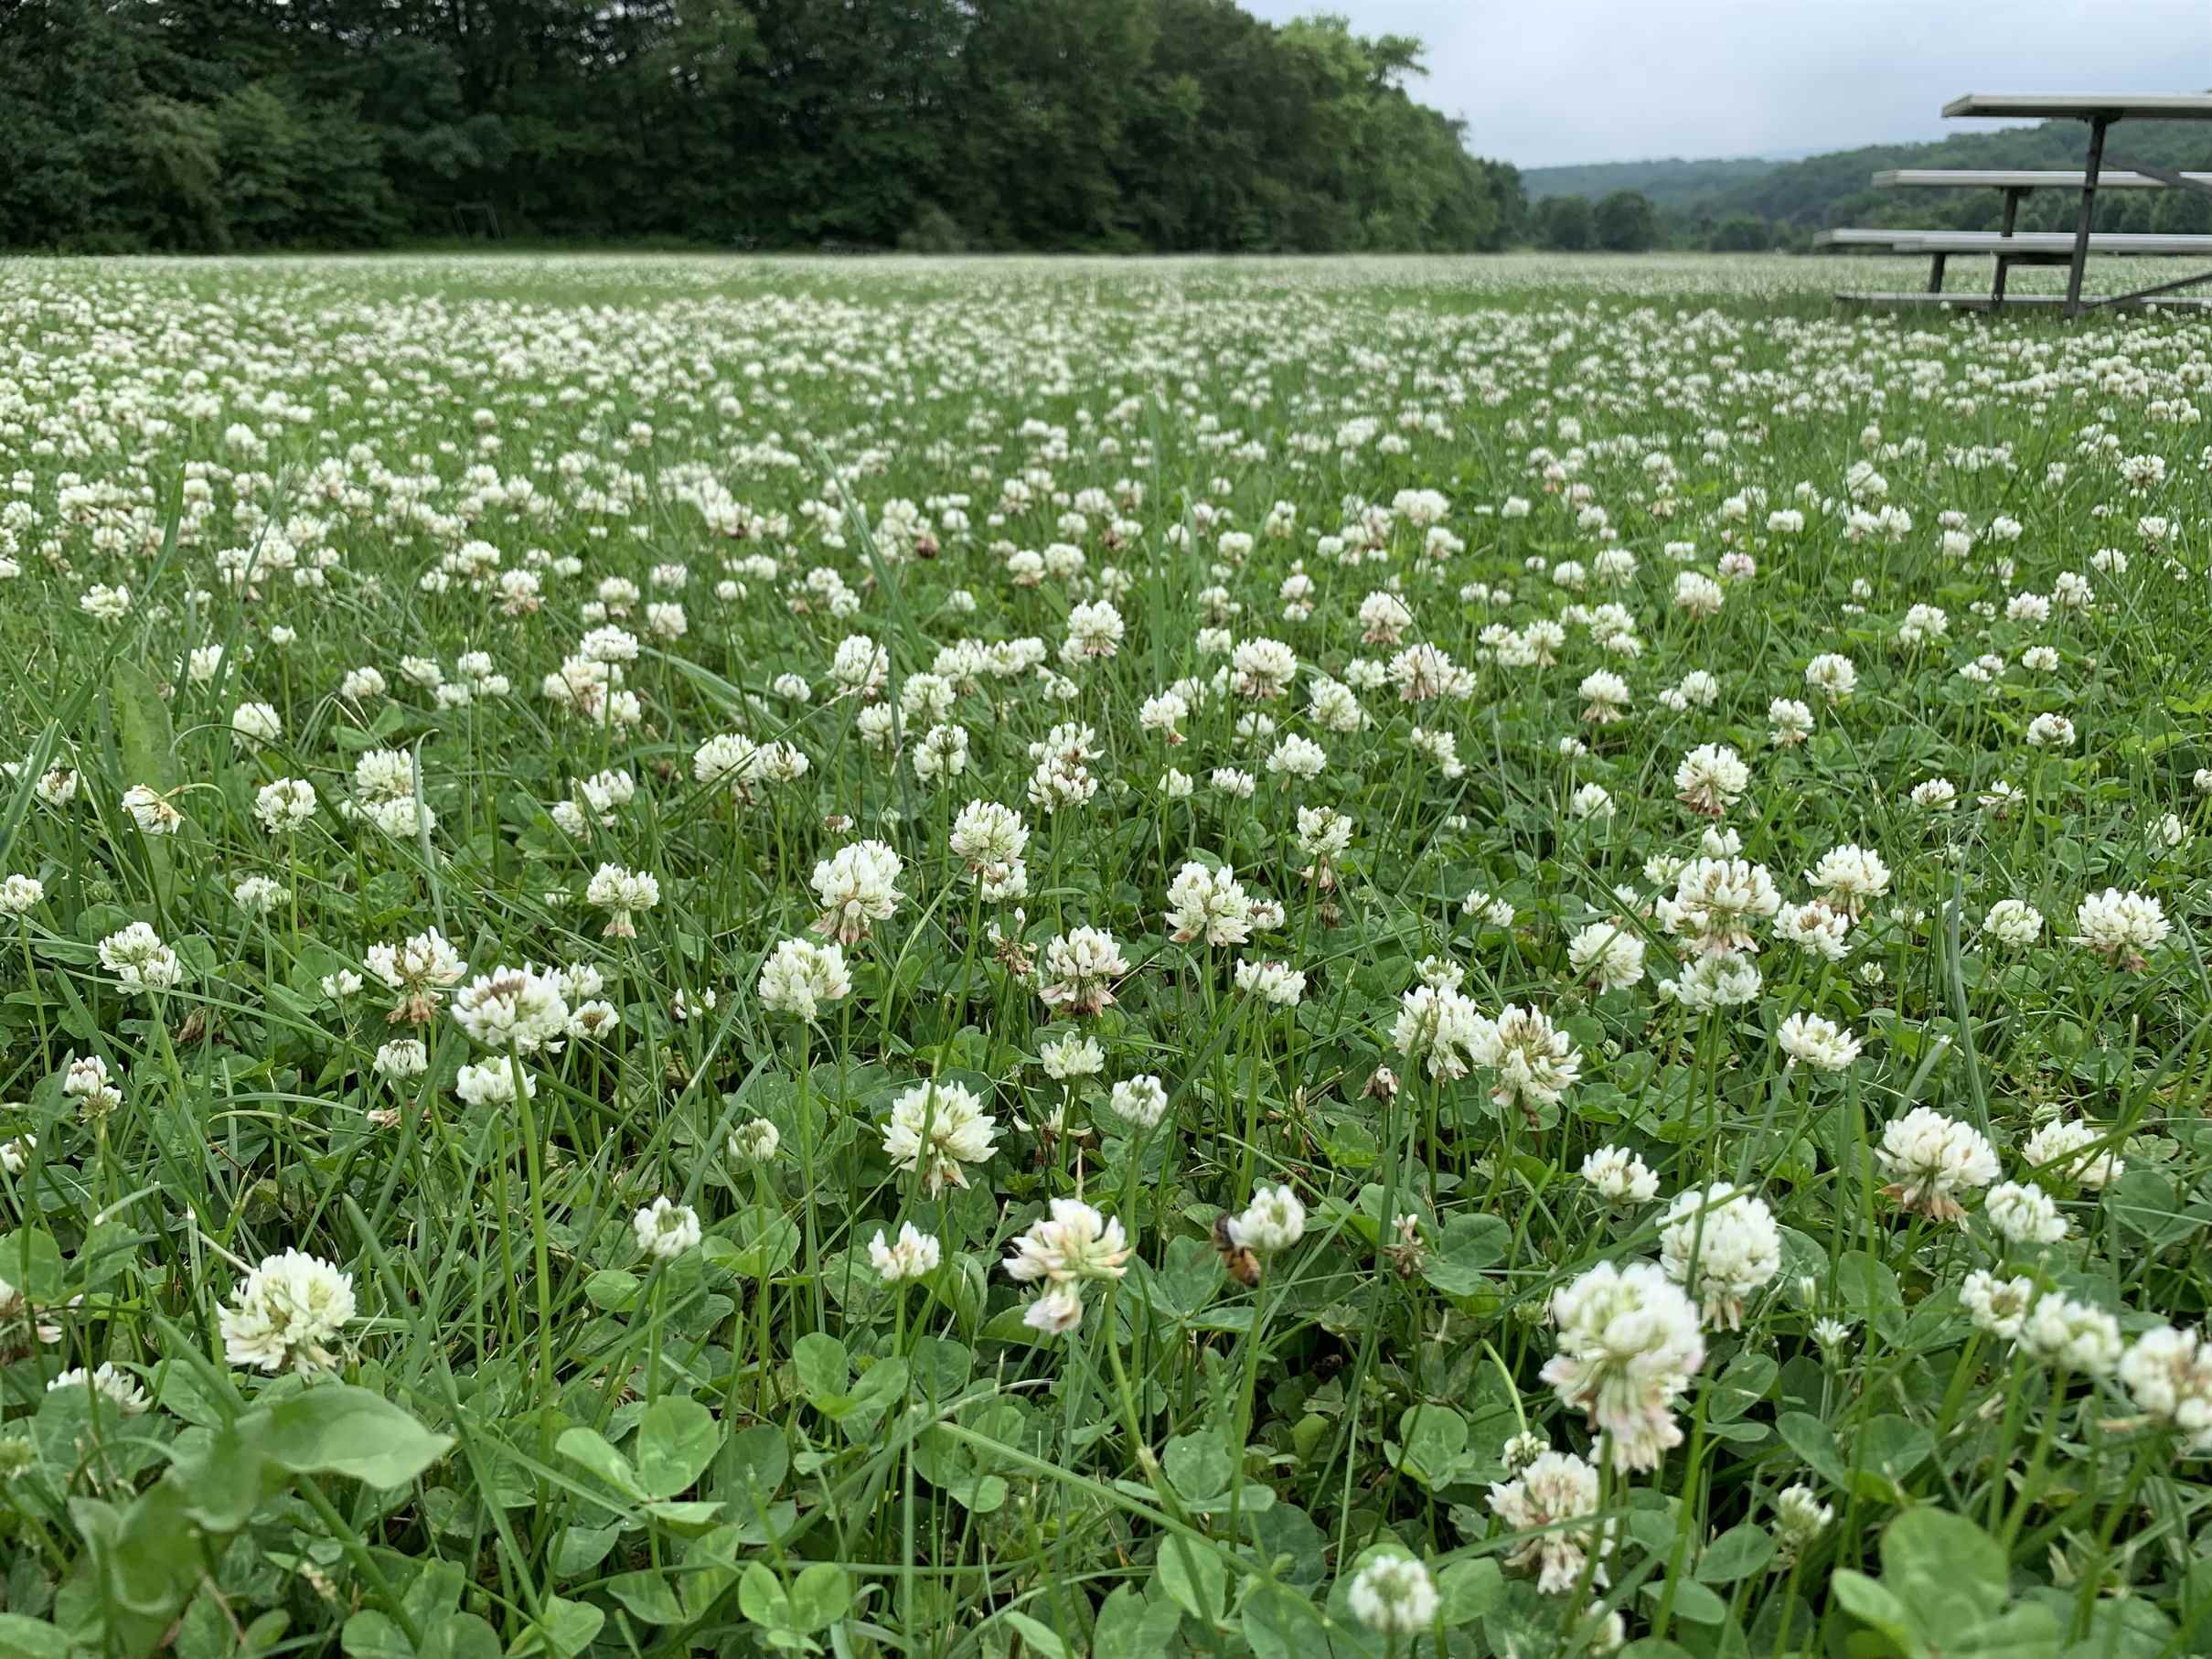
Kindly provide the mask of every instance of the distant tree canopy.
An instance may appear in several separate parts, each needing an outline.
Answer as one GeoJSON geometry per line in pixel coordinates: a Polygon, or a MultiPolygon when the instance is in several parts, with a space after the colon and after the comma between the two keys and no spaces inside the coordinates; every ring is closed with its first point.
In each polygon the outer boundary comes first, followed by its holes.
{"type": "Polygon", "coordinates": [[[1566,252],[1582,252],[1595,245],[1594,214],[1589,200],[1580,196],[1559,196],[1538,202],[1531,214],[1536,241],[1544,247],[1566,252]]]}
{"type": "Polygon", "coordinates": [[[1652,203],[1639,192],[1625,189],[1611,192],[1598,201],[1592,212],[1593,230],[1598,247],[1612,252],[1640,252],[1652,248],[1659,241],[1659,222],[1652,203]]]}
{"type": "Polygon", "coordinates": [[[1225,0],[0,0],[0,246],[104,250],[374,246],[456,234],[493,214],[508,235],[792,247],[1143,251],[1452,251],[1496,248],[1524,233],[1526,209],[1515,169],[1467,153],[1460,125],[1408,96],[1422,48],[1406,36],[1360,37],[1336,16],[1268,26],[1225,0]]]}

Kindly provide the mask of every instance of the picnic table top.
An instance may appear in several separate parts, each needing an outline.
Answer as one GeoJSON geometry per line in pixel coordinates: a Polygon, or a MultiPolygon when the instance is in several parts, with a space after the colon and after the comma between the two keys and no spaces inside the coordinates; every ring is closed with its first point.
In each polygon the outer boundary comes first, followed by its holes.
{"type": "MultiPolygon", "coordinates": [[[[1921,229],[1841,228],[1815,233],[1815,247],[1889,247],[1901,251],[1971,252],[1974,252],[2042,253],[2061,252],[2073,248],[2077,239],[2073,231],[2034,231],[1942,230],[1921,229]]],[[[2212,234],[2150,232],[2095,232],[2089,241],[2092,251],[2112,253],[2178,255],[2212,252],[2212,234]]]]}
{"type": "Polygon", "coordinates": [[[1946,102],[1941,113],[1947,117],[2083,118],[2102,114],[2112,119],[2212,120],[2212,94],[2170,94],[2057,92],[2053,93],[1970,93],[1946,102]]]}
{"type": "MultiPolygon", "coordinates": [[[[2075,170],[1902,168],[1880,170],[1872,176],[1875,187],[2050,188],[2080,189],[2085,182],[2085,172],[2075,170]]],[[[2141,173],[2117,168],[2100,171],[2099,188],[2163,188],[2162,182],[2141,173]]],[[[2183,177],[2212,182],[2212,172],[2185,172],[2183,177]]]]}

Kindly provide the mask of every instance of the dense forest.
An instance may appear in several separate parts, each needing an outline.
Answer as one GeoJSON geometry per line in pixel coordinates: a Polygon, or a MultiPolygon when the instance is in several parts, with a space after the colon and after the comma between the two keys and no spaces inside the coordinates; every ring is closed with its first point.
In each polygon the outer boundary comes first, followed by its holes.
{"type": "Polygon", "coordinates": [[[81,250],[367,247],[470,234],[749,247],[1290,251],[1488,249],[1522,235],[1522,196],[1514,169],[1469,155],[1459,125],[1407,93],[1422,65],[1416,39],[1360,37],[1333,16],[1274,26],[1213,0],[0,0],[0,246],[81,250]]]}

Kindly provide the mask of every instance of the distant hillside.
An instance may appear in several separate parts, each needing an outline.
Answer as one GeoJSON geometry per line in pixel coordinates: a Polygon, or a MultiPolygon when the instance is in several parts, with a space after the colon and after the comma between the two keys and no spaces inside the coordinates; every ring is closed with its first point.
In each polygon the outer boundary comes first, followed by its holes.
{"type": "MultiPolygon", "coordinates": [[[[1845,225],[1993,230],[2000,224],[2004,199],[1998,190],[1875,189],[1871,175],[1892,168],[2009,168],[2078,170],[2084,159],[2086,130],[2080,122],[2055,121],[2035,125],[1957,133],[1934,142],[1879,144],[1782,159],[1666,159],[1525,170],[1520,177],[1531,207],[1529,235],[1538,245],[1566,248],[1620,245],[1593,239],[1587,209],[1565,215],[1573,197],[1594,204],[1615,191],[1638,191],[1652,204],[1651,229],[1659,246],[1739,251],[1804,246],[1815,230],[1845,225]]],[[[2195,191],[2123,190],[2100,194],[2096,227],[2102,230],[2212,232],[2212,198],[2195,191]]],[[[2108,166],[2133,160],[2178,168],[2212,168],[2212,123],[2125,123],[2114,128],[2108,142],[2108,166]]],[[[2053,188],[2025,198],[2017,225],[2022,230],[2072,229],[2078,198],[2075,193],[2053,188]]]]}
{"type": "Polygon", "coordinates": [[[1580,195],[1594,200],[1617,190],[1638,190],[1661,209],[1691,206],[1772,172],[1779,163],[1760,158],[1665,159],[1523,169],[1520,177],[1531,203],[1557,196],[1580,195]]]}
{"type": "MultiPolygon", "coordinates": [[[[1902,167],[1982,167],[2079,169],[2085,157],[2086,128],[2079,122],[2056,121],[2038,125],[1977,132],[1964,131],[1931,143],[1879,145],[1833,152],[1766,168],[1717,192],[1683,204],[1701,218],[1746,214],[1803,230],[1844,224],[1911,223],[1967,229],[1994,227],[2001,210],[2002,197],[1994,190],[1875,189],[1869,180],[1875,170],[1902,167]]],[[[2184,123],[2126,123],[2113,128],[2108,142],[2108,166],[2123,157],[2174,167],[2203,168],[2212,165],[2212,132],[2205,124],[2184,123]]],[[[2212,220],[2212,201],[2194,192],[2120,191],[2100,196],[2098,227],[2110,230],[2196,229],[2199,220],[2212,220]]],[[[2023,210],[2022,229],[2071,225],[2077,197],[2048,190],[2029,198],[2023,210]]]]}

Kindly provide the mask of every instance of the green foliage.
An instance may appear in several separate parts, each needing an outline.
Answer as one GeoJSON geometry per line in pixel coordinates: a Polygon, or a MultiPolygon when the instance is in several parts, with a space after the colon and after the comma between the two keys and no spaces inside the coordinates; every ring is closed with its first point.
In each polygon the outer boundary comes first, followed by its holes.
{"type": "Polygon", "coordinates": [[[1592,212],[1592,228],[1597,246],[1608,252],[1630,252],[1647,251],[1657,243],[1659,233],[1658,221],[1650,200],[1634,191],[1619,190],[1601,198],[1592,212]]]}
{"type": "MultiPolygon", "coordinates": [[[[14,465],[0,479],[6,802],[0,832],[0,1659],[678,1659],[694,1654],[1575,1659],[1619,1622],[1634,1659],[1816,1654],[1847,1659],[2182,1659],[2212,1630],[2201,1420],[2212,1199],[2204,930],[2212,920],[2212,707],[2195,324],[1836,322],[1810,261],[1604,254],[1498,260],[905,262],[593,257],[18,262],[0,274],[14,465]],[[1692,1006],[1717,915],[1766,883],[1750,1001],[1692,1006]],[[859,842],[896,855],[895,889],[828,969],[824,910],[859,842]],[[899,1102],[963,1089],[991,1124],[936,1122],[958,1174],[936,1187],[896,1150],[899,1102]],[[1021,893],[988,896],[960,824],[970,801],[1019,820],[1021,893]],[[1052,944],[1079,926],[1117,940],[1110,1001],[1076,1012],[1052,944]],[[1183,862],[1244,883],[1231,944],[1187,924],[1183,862]],[[1405,1555],[1424,1563],[1434,1615],[1384,1633],[1373,1589],[1405,1555]],[[1601,1265],[1640,1277],[1643,1306],[1593,1332],[1572,1290],[1601,1265]],[[1465,1018],[1458,1063],[1424,1060],[1418,986],[1465,1018]],[[2104,889],[2135,894],[2140,960],[2091,937],[2104,889]],[[1758,1199],[1701,1232],[1675,1203],[1718,1182],[1758,1199]],[[1747,774],[1718,818],[1692,787],[1724,744],[1747,774]],[[1989,1142],[1927,1157],[1919,1110],[1989,1142]],[[811,1019],[775,964],[825,970],[811,1019]],[[548,1021],[524,1054],[486,1008],[548,1021]]],[[[303,212],[330,112],[260,55],[236,85],[147,92],[256,178],[256,224],[303,212]]],[[[1284,32],[1316,73],[1386,108],[1411,49],[1319,26],[1284,32]]],[[[683,74],[722,86],[765,48],[698,15],[683,74]]],[[[424,80],[423,145],[467,178],[478,149],[424,80]]],[[[1359,227],[1432,210],[1396,185],[1343,197],[1359,227]]],[[[1237,198],[1256,234],[1326,196],[1237,198]]],[[[1260,37],[1192,6],[1223,51],[1260,37]]]]}
{"type": "Polygon", "coordinates": [[[1582,252],[1596,246],[1595,217],[1589,201],[1579,196],[1555,197],[1537,204],[1532,215],[1537,239],[1543,247],[1563,252],[1582,252]]]}
{"type": "Polygon", "coordinates": [[[1501,246],[1519,224],[1518,175],[1466,154],[1460,127],[1407,95],[1419,48],[1405,37],[1364,38],[1330,16],[1275,27],[1216,0],[657,0],[611,9],[509,0],[484,13],[458,0],[200,1],[187,29],[150,0],[0,0],[0,247],[216,249],[367,246],[476,231],[489,207],[507,234],[955,252],[971,249],[1463,251],[1501,246]]]}
{"type": "Polygon", "coordinates": [[[1570,194],[1594,200],[1617,190],[1636,190],[1661,210],[1698,206],[1728,187],[1771,173],[1780,163],[1760,158],[1669,159],[1523,168],[1522,178],[1531,204],[1570,194]]]}

